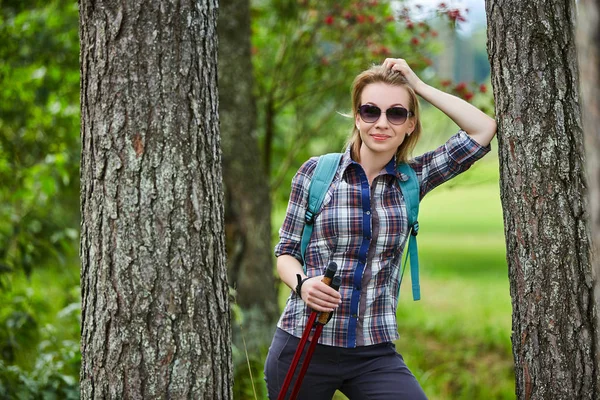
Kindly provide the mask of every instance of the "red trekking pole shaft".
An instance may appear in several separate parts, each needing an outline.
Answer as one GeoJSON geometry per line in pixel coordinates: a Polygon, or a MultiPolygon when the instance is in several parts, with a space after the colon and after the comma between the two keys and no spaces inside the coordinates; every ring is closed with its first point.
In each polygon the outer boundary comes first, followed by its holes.
{"type": "MultiPolygon", "coordinates": [[[[327,312],[322,312],[317,321],[317,325],[306,355],[304,359],[302,367],[298,376],[291,395],[289,400],[296,400],[298,394],[303,380],[311,360],[319,338],[322,332],[324,326],[328,321],[331,313],[327,312]]],[[[337,291],[341,283],[341,278],[337,276],[333,278],[331,286],[333,288],[337,291]]]]}
{"type": "Polygon", "coordinates": [[[314,311],[312,311],[306,326],[302,337],[299,343],[287,373],[282,387],[278,396],[278,400],[284,400],[296,369],[298,363],[302,354],[302,352],[309,336],[315,321],[318,313],[314,311]]]}
{"type": "MultiPolygon", "coordinates": [[[[302,353],[311,331],[315,323],[318,314],[316,311],[312,311],[306,326],[291,363],[282,386],[277,400],[284,400],[295,372],[302,353]]],[[[333,278],[337,269],[337,264],[332,262],[327,268],[322,282],[330,286],[333,278]]]]}

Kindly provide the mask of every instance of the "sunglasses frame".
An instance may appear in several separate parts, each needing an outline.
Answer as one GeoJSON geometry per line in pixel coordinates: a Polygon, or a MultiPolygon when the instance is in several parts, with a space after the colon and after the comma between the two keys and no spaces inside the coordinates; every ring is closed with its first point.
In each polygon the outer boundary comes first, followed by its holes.
{"type": "Polygon", "coordinates": [[[387,117],[388,122],[394,125],[401,125],[405,123],[410,117],[414,116],[414,113],[402,106],[394,106],[389,108],[385,111],[383,111],[377,106],[370,104],[364,104],[358,107],[358,112],[360,117],[364,122],[369,123],[373,123],[379,120],[379,119],[383,113],[386,114],[386,119],[387,117]],[[392,109],[397,109],[401,109],[406,110],[407,114],[405,119],[403,121],[398,123],[392,122],[388,116],[387,112],[392,109]],[[363,107],[371,107],[375,108],[379,110],[379,114],[375,120],[371,121],[366,120],[363,116],[363,107]]]}

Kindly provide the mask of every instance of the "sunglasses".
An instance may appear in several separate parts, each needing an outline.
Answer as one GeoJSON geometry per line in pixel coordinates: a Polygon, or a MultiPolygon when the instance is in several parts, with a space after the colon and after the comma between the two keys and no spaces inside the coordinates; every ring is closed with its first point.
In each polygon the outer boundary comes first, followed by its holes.
{"type": "MultiPolygon", "coordinates": [[[[405,108],[400,106],[393,106],[395,107],[388,108],[385,112],[387,120],[392,124],[396,125],[400,125],[406,122],[407,118],[414,116],[413,112],[409,111],[405,108]]],[[[359,113],[362,120],[367,123],[372,123],[377,121],[380,117],[382,112],[380,108],[373,105],[366,104],[359,107],[359,113]]]]}

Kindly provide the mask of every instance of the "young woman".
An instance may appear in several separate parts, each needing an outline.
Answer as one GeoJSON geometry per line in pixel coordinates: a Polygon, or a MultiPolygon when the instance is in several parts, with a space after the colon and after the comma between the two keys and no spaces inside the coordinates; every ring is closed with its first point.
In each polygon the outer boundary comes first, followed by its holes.
{"type": "Polygon", "coordinates": [[[429,86],[420,80],[403,59],[387,58],[381,66],[375,66],[357,76],[352,87],[352,103],[355,125],[349,144],[325,199],[322,210],[314,223],[314,229],[305,256],[306,274],[303,269],[300,248],[309,186],[318,158],[310,158],[294,176],[287,212],[275,250],[278,272],[282,280],[292,289],[269,351],[265,366],[265,377],[270,399],[276,399],[311,311],[333,311],[333,317],[324,328],[303,383],[299,398],[313,400],[330,399],[338,389],[351,399],[406,400],[427,399],[421,387],[396,350],[393,341],[398,338],[396,312],[400,281],[401,255],[408,236],[407,212],[398,182],[408,178],[396,170],[396,163],[408,162],[417,174],[421,198],[434,188],[463,172],[490,150],[489,144],[496,132],[495,121],[467,102],[429,86]],[[460,131],[437,149],[410,160],[408,158],[421,133],[417,94],[446,114],[460,127],[460,131]],[[337,263],[342,283],[338,292],[321,282],[325,268],[331,262],[337,263]],[[304,280],[299,286],[297,274],[304,280]]]}

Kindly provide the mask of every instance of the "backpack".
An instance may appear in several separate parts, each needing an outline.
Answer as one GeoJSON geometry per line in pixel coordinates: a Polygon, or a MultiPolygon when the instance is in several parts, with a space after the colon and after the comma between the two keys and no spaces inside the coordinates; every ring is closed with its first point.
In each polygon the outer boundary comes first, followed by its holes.
{"type": "MultiPolygon", "coordinates": [[[[398,171],[408,176],[406,181],[397,180],[405,201],[408,216],[409,236],[408,246],[400,280],[401,284],[408,256],[410,258],[410,263],[413,297],[415,301],[420,299],[419,268],[416,237],[419,229],[418,218],[420,189],[415,171],[406,162],[397,166],[398,171]]],[[[314,221],[322,205],[328,189],[332,183],[342,157],[342,153],[332,153],[320,156],[310,184],[301,245],[301,253],[305,272],[306,272],[305,253],[312,234],[314,221]]]]}

